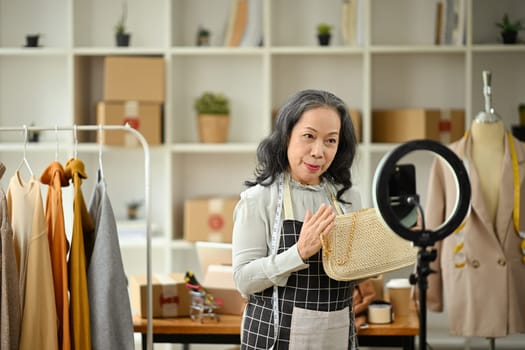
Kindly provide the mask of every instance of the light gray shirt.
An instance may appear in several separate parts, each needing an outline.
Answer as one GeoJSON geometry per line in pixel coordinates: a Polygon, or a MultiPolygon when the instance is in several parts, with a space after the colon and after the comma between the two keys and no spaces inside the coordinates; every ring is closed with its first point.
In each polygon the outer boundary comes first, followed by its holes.
{"type": "Polygon", "coordinates": [[[88,280],[88,295],[89,295],[92,348],[94,350],[116,349],[129,350],[134,349],[134,341],[131,308],[127,286],[127,281],[122,260],[115,217],[107,192],[106,184],[104,179],[99,179],[91,198],[89,206],[89,212],[95,224],[95,241],[92,256],[89,264],[87,276],[88,280]]]}
{"type": "MultiPolygon", "coordinates": [[[[238,203],[234,211],[233,244],[233,265],[234,279],[238,290],[245,296],[262,291],[274,285],[284,286],[290,274],[309,267],[302,260],[295,245],[289,249],[274,256],[271,255],[272,245],[272,233],[278,201],[278,180],[271,185],[266,187],[259,185],[249,188],[242,192],[238,203]]],[[[314,186],[301,184],[291,179],[290,188],[294,219],[302,221],[308,209],[314,214],[322,203],[332,205],[331,193],[337,193],[333,185],[324,180],[320,185],[314,186]]],[[[349,212],[361,209],[361,199],[357,189],[351,188],[344,193],[342,199],[351,204],[336,203],[342,206],[342,212],[349,212]]]]}

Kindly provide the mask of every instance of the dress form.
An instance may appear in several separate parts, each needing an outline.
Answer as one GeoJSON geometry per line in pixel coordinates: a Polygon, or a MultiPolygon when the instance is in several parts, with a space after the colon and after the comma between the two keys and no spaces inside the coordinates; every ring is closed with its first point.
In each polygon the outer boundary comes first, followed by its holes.
{"type": "MultiPolygon", "coordinates": [[[[485,101],[485,111],[478,113],[471,128],[472,140],[472,158],[477,170],[480,182],[483,197],[486,204],[486,208],[494,227],[498,206],[498,202],[503,159],[505,148],[504,142],[505,128],[501,117],[497,114],[492,106],[491,71],[483,71],[483,90],[485,101]]],[[[488,338],[489,342],[489,350],[495,350],[495,338],[488,338]]]]}
{"type": "Polygon", "coordinates": [[[486,204],[486,208],[494,226],[498,206],[498,202],[503,160],[505,148],[504,142],[505,136],[505,128],[502,119],[494,110],[492,104],[491,73],[488,71],[483,71],[483,89],[485,101],[485,111],[478,113],[471,127],[472,143],[472,159],[476,167],[480,182],[483,197],[486,204]]]}
{"type": "Polygon", "coordinates": [[[489,123],[479,122],[474,122],[471,127],[472,147],[472,159],[476,167],[480,182],[482,192],[488,214],[494,226],[498,206],[498,202],[503,160],[505,147],[504,143],[505,133],[504,123],[500,120],[498,121],[489,123]]]}

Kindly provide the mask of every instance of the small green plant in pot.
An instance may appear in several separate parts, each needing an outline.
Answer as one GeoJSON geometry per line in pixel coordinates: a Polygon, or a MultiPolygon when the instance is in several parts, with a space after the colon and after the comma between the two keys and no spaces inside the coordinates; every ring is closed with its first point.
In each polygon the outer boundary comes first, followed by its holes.
{"type": "Polygon", "coordinates": [[[501,22],[496,22],[496,26],[501,29],[501,33],[502,39],[504,44],[514,44],[517,42],[518,32],[525,29],[525,28],[521,22],[521,20],[511,21],[507,13],[505,13],[503,17],[501,22]]]}
{"type": "Polygon", "coordinates": [[[119,47],[125,47],[129,46],[130,42],[131,34],[127,31],[126,27],[127,13],[127,2],[124,1],[122,5],[122,11],[121,16],[119,20],[115,26],[115,31],[116,45],[119,47]]]}
{"type": "Polygon", "coordinates": [[[229,127],[230,103],[229,98],[223,94],[206,91],[194,100],[194,107],[198,117],[199,138],[202,143],[223,143],[227,141],[229,127]]]}
{"type": "Polygon", "coordinates": [[[332,26],[326,23],[319,23],[317,26],[317,34],[319,42],[319,45],[324,46],[328,46],[330,43],[332,26]]]}
{"type": "Polygon", "coordinates": [[[42,36],[42,34],[40,33],[32,33],[26,35],[26,43],[25,47],[39,47],[39,40],[42,36]]]}

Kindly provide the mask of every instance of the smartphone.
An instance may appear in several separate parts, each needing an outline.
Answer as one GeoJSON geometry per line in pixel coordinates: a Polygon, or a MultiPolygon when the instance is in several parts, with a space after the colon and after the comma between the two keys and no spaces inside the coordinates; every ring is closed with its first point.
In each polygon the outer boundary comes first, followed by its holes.
{"type": "Polygon", "coordinates": [[[410,196],[418,200],[418,197],[416,189],[416,175],[415,166],[412,164],[396,164],[389,178],[389,190],[390,204],[397,217],[405,227],[412,227],[416,225],[417,221],[417,206],[414,204],[410,204],[406,201],[410,196]]]}

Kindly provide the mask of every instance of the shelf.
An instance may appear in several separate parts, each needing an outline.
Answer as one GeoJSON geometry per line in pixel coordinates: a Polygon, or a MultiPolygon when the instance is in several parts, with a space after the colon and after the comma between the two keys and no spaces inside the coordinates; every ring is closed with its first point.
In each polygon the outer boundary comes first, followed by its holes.
{"type": "Polygon", "coordinates": [[[299,55],[335,55],[340,54],[349,55],[358,55],[363,54],[365,50],[359,47],[334,46],[328,47],[322,47],[316,46],[304,47],[285,46],[281,47],[272,47],[269,52],[276,55],[282,54],[299,55]]]}
{"type": "Polygon", "coordinates": [[[519,44],[513,45],[491,44],[477,44],[472,46],[471,50],[474,52],[480,52],[503,53],[525,53],[525,43],[521,43],[519,44]]]}
{"type": "Polygon", "coordinates": [[[370,52],[374,54],[408,54],[412,53],[417,54],[426,54],[431,55],[438,54],[461,53],[466,53],[466,47],[462,46],[455,46],[449,45],[445,46],[431,45],[414,45],[412,46],[374,46],[370,47],[370,52]]]}
{"type": "MultiPolygon", "coordinates": [[[[488,68],[494,72],[494,103],[508,126],[517,120],[516,104],[522,102],[525,85],[520,77],[525,67],[525,44],[503,45],[498,43],[497,28],[485,24],[498,22],[504,12],[523,13],[525,4],[518,1],[465,0],[468,18],[464,45],[434,45],[435,3],[416,0],[379,0],[359,1],[355,45],[347,45],[342,38],[341,0],[293,0],[264,0],[260,14],[263,35],[262,46],[223,47],[226,20],[230,12],[230,0],[163,0],[153,3],[129,2],[127,26],[132,33],[131,47],[115,47],[113,28],[121,12],[122,1],[65,0],[48,8],[32,0],[36,7],[24,18],[25,3],[0,0],[2,6],[0,48],[0,125],[54,125],[88,124],[96,122],[94,105],[103,97],[103,59],[110,55],[164,57],[166,64],[163,145],[151,147],[152,157],[154,215],[165,230],[163,234],[169,242],[182,231],[182,210],[184,201],[191,196],[217,192],[217,184],[205,176],[211,173],[228,173],[232,163],[236,173],[219,192],[237,193],[242,187],[242,180],[251,176],[258,144],[271,130],[275,113],[289,95],[299,90],[312,87],[330,90],[342,98],[349,108],[362,111],[362,142],[359,146],[359,177],[364,186],[365,198],[375,168],[374,159],[397,146],[372,142],[372,111],[377,108],[419,107],[424,108],[460,108],[466,111],[466,126],[482,106],[481,71],[488,68]],[[222,92],[231,98],[232,116],[228,142],[224,144],[199,144],[193,100],[205,90],[222,92]],[[318,47],[315,28],[320,21],[333,25],[333,36],[330,47],[318,47]],[[30,49],[22,47],[27,32],[42,32],[41,48],[30,49]],[[199,25],[211,30],[210,46],[194,46],[199,25]]],[[[23,151],[22,135],[1,135],[0,153],[19,163],[19,152],[23,151]]],[[[27,151],[37,158],[56,151],[53,132],[42,133],[39,144],[28,144],[27,151]]],[[[106,167],[111,167],[115,157],[133,160],[136,149],[103,146],[106,167]]],[[[82,141],[77,149],[95,169],[99,147],[94,138],[82,141]]],[[[127,178],[116,185],[116,206],[122,208],[132,182],[127,178]]],[[[72,135],[61,136],[59,147],[60,154],[73,151],[72,135]]]]}
{"type": "Polygon", "coordinates": [[[201,55],[205,56],[210,55],[230,55],[234,56],[237,55],[241,56],[248,55],[261,55],[266,51],[262,48],[246,47],[230,48],[232,47],[174,47],[169,50],[172,55],[194,55],[198,56],[201,55]]]}
{"type": "Polygon", "coordinates": [[[0,49],[0,56],[65,56],[70,53],[70,49],[60,48],[50,48],[46,47],[28,48],[18,47],[20,48],[8,48],[4,47],[0,49]]]}
{"type": "Polygon", "coordinates": [[[80,56],[96,56],[119,55],[133,56],[142,55],[164,56],[165,50],[161,48],[135,47],[125,47],[121,48],[113,47],[78,47],[73,49],[73,54],[80,56]]]}
{"type": "Polygon", "coordinates": [[[236,143],[214,144],[188,143],[179,143],[171,146],[170,148],[173,153],[188,154],[197,154],[201,153],[203,154],[214,153],[225,154],[248,153],[255,153],[258,145],[254,143],[236,143]]]}
{"type": "MultiPolygon", "coordinates": [[[[50,5],[34,0],[22,1],[0,0],[0,126],[92,124],[96,122],[96,104],[103,99],[104,57],[112,55],[163,57],[165,61],[164,145],[151,146],[151,217],[162,228],[153,240],[155,267],[163,272],[184,269],[186,254],[176,255],[175,251],[191,252],[194,244],[173,238],[182,237],[184,201],[197,196],[237,194],[245,188],[242,182],[253,178],[258,143],[271,132],[274,114],[292,93],[307,88],[327,89],[341,97],[348,107],[361,111],[361,137],[352,177],[359,185],[364,205],[371,205],[372,177],[381,158],[400,144],[372,142],[372,110],[380,108],[464,108],[466,128],[483,105],[481,73],[486,68],[493,72],[494,104],[508,127],[518,121],[516,105],[524,102],[525,44],[505,45],[498,43],[498,30],[494,25],[504,12],[525,13],[525,1],[465,0],[468,18],[464,45],[434,45],[435,1],[405,0],[361,0],[354,45],[346,45],[342,37],[341,0],[262,0],[261,22],[263,37],[263,46],[223,47],[226,20],[231,0],[169,0],[128,2],[128,27],[132,33],[131,47],[115,47],[113,28],[120,14],[122,2],[118,0],[64,0],[50,5]],[[223,144],[199,144],[193,100],[204,91],[221,91],[230,98],[232,115],[228,142],[223,144]],[[331,46],[318,47],[315,28],[320,21],[334,25],[331,46]],[[32,30],[44,33],[39,49],[22,48],[26,34],[32,30]],[[210,46],[194,46],[199,25],[212,31],[210,46]],[[25,16],[28,3],[36,6],[25,16]]],[[[141,148],[102,146],[104,171],[110,185],[112,203],[118,217],[125,217],[126,202],[143,194],[136,184],[143,180],[141,148]]],[[[52,158],[56,150],[55,134],[45,131],[38,142],[27,144],[28,157],[37,175],[52,158]]],[[[22,133],[1,134],[0,154],[11,170],[19,164],[24,147],[22,133]]],[[[94,186],[100,146],[92,138],[81,141],[77,149],[90,172],[84,184],[86,193],[94,186]]],[[[143,267],[138,257],[145,246],[145,238],[122,239],[120,244],[137,270],[143,267]]],[[[59,143],[60,160],[74,151],[72,135],[61,133],[59,143]]]]}

